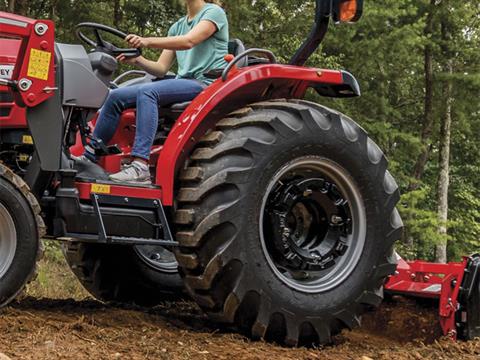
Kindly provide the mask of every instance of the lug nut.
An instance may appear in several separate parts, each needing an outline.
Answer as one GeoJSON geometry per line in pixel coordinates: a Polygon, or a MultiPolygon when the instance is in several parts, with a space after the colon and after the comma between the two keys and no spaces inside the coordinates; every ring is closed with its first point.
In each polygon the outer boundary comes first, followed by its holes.
{"type": "Polygon", "coordinates": [[[304,197],[308,197],[312,195],[313,194],[313,190],[309,189],[308,189],[304,191],[303,195],[304,197]]]}
{"type": "Polygon", "coordinates": [[[339,224],[343,222],[343,218],[339,216],[335,215],[332,215],[331,220],[332,224],[336,224],[335,225],[339,224]]]}
{"type": "Polygon", "coordinates": [[[159,253],[155,253],[151,255],[150,258],[152,260],[157,261],[161,259],[161,255],[159,253]]]}

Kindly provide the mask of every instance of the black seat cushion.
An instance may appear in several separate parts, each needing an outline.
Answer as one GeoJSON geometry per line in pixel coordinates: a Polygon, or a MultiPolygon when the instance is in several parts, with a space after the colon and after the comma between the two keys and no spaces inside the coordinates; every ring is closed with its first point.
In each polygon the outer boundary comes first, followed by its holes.
{"type": "MultiPolygon", "coordinates": [[[[229,50],[228,50],[230,55],[231,54],[235,56],[235,57],[239,55],[244,52],[245,52],[246,49],[242,41],[238,39],[231,39],[229,42],[228,46],[229,50]]],[[[245,57],[237,63],[237,67],[243,67],[247,66],[248,62],[247,57],[245,57]]]]}

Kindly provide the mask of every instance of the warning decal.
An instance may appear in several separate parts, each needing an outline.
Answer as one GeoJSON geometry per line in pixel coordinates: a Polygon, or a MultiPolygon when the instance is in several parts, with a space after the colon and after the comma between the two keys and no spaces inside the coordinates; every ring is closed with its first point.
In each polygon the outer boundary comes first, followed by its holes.
{"type": "Polygon", "coordinates": [[[111,188],[109,185],[97,184],[92,184],[91,187],[91,191],[92,193],[103,194],[110,194],[111,190],[111,188]]]}
{"type": "Polygon", "coordinates": [[[32,136],[27,135],[23,135],[22,139],[22,143],[25,144],[33,145],[33,140],[32,136]]]}
{"type": "Polygon", "coordinates": [[[30,58],[28,68],[27,76],[33,78],[44,80],[48,80],[51,58],[51,53],[49,52],[36,49],[31,49],[30,58]]]}

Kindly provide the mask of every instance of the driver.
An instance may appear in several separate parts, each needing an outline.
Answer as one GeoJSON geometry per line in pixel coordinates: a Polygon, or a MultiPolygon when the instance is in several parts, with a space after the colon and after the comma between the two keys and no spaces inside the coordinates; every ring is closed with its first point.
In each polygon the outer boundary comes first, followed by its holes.
{"type": "MultiPolygon", "coordinates": [[[[186,0],[187,15],[178,20],[170,29],[167,37],[144,38],[131,34],[126,37],[126,41],[134,48],[154,48],[163,50],[158,61],[151,61],[141,56],[130,60],[121,54],[117,59],[122,62],[134,65],[159,78],[164,77],[171,68],[176,59],[178,66],[178,74],[176,78],[116,89],[112,90],[100,112],[93,135],[94,139],[98,139],[107,145],[113,137],[118,126],[121,114],[126,109],[136,107],[136,134],[132,152],[133,162],[119,172],[110,176],[111,181],[147,185],[151,184],[151,177],[148,164],[150,154],[158,124],[158,106],[191,101],[208,85],[213,81],[203,75],[209,71],[223,68],[227,65],[224,58],[228,53],[229,34],[227,16],[217,0],[186,0]]],[[[87,144],[83,157],[96,163],[97,159],[93,148],[87,144]]]]}

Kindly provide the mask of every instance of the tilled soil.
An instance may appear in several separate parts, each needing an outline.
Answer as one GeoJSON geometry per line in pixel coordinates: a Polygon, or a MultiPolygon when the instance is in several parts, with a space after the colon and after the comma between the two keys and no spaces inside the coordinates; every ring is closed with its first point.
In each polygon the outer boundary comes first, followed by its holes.
{"type": "Polygon", "coordinates": [[[92,300],[81,301],[41,299],[29,297],[0,312],[0,351],[12,359],[207,359],[360,359],[449,359],[480,359],[480,341],[454,343],[450,340],[441,338],[435,308],[399,298],[384,304],[379,311],[365,315],[362,329],[343,333],[336,338],[334,345],[321,348],[288,349],[277,345],[251,341],[227,329],[219,329],[205,318],[195,305],[189,302],[166,303],[153,309],[130,308],[107,306],[92,300]]]}

